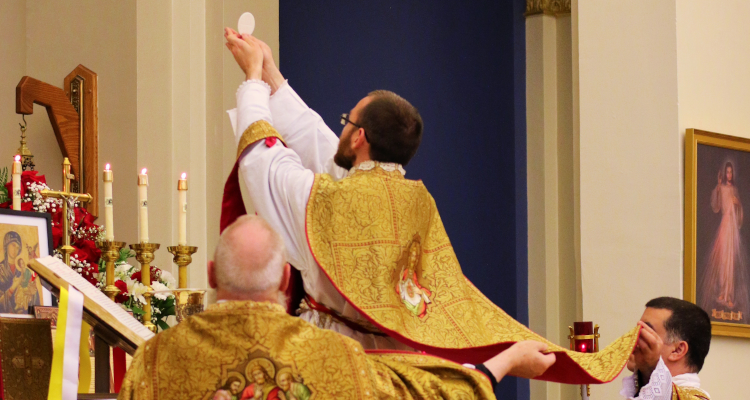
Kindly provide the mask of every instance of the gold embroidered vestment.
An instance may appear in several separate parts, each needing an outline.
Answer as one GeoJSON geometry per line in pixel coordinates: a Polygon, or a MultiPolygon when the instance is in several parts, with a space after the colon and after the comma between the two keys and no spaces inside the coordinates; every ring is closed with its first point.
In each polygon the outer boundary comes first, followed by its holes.
{"type": "Polygon", "coordinates": [[[421,181],[406,180],[398,171],[387,171],[376,167],[365,171],[361,170],[342,180],[334,181],[330,175],[316,174],[307,207],[306,224],[308,243],[317,262],[341,294],[373,323],[386,333],[415,348],[459,362],[481,363],[516,341],[535,340],[547,343],[551,351],[558,352],[558,362],[541,378],[568,383],[596,383],[612,381],[624,367],[638,337],[636,328],[598,353],[586,354],[570,351],[552,343],[517,322],[489,300],[465,278],[443,225],[434,200],[421,181]]]}
{"type": "Polygon", "coordinates": [[[213,305],[205,312],[191,317],[174,327],[159,334],[138,349],[125,378],[119,399],[149,400],[218,399],[238,400],[259,396],[267,400],[295,397],[301,399],[383,399],[392,398],[415,399],[423,398],[494,399],[488,378],[480,373],[442,359],[414,353],[382,353],[367,355],[358,342],[336,333],[318,328],[300,319],[287,315],[282,306],[266,303],[232,301],[213,305]]]}

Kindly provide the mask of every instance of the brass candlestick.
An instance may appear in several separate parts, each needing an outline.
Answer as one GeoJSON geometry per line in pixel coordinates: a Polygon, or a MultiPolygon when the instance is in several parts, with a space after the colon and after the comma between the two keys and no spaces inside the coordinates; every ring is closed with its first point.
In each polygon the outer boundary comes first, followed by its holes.
{"type": "Polygon", "coordinates": [[[187,267],[192,261],[192,255],[197,251],[197,247],[193,246],[177,245],[179,246],[171,246],[167,248],[169,252],[174,255],[173,262],[178,265],[179,271],[178,288],[182,289],[187,288],[187,267]]]}
{"type": "Polygon", "coordinates": [[[126,242],[110,241],[97,241],[96,243],[98,248],[102,251],[101,256],[104,259],[106,268],[106,285],[103,291],[112,301],[115,301],[115,297],[121,292],[114,284],[115,277],[114,271],[115,263],[119,257],[121,248],[125,246],[126,242]]]}
{"type": "Polygon", "coordinates": [[[157,327],[151,321],[152,312],[151,311],[151,297],[153,296],[152,292],[150,272],[150,264],[154,258],[154,253],[160,246],[160,244],[152,243],[144,243],[142,242],[138,244],[131,244],[130,248],[136,252],[136,259],[141,265],[141,283],[147,287],[147,292],[143,294],[146,301],[144,308],[143,325],[156,334],[157,327]]]}

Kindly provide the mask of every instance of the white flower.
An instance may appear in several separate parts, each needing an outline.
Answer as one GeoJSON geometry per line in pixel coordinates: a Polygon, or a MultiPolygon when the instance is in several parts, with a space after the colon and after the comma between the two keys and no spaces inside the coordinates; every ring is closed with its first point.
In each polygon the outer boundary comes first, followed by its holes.
{"type": "Polygon", "coordinates": [[[132,270],[133,266],[127,263],[123,262],[115,265],[115,274],[116,278],[121,278],[119,279],[124,280],[123,278],[129,277],[131,275],[130,271],[132,270]]]}
{"type": "Polygon", "coordinates": [[[142,304],[146,303],[145,297],[142,295],[148,291],[148,288],[140,282],[127,278],[125,281],[128,288],[128,291],[131,297],[133,297],[142,304]]]}
{"type": "Polygon", "coordinates": [[[162,284],[166,285],[166,288],[171,289],[177,288],[176,287],[176,281],[173,275],[169,272],[165,270],[162,270],[161,273],[160,280],[162,284]]]}
{"type": "MultiPolygon", "coordinates": [[[[169,288],[163,284],[157,281],[153,281],[155,282],[152,282],[152,289],[155,291],[169,290],[169,288]]],[[[160,300],[165,300],[169,297],[170,293],[155,293],[154,297],[160,300]]]]}

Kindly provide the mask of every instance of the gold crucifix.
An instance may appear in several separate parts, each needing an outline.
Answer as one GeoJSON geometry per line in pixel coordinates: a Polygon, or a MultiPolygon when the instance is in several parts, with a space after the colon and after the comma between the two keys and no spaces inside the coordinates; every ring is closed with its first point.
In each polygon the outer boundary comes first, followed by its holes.
{"type": "Polygon", "coordinates": [[[59,248],[63,255],[63,261],[70,267],[70,255],[76,249],[71,246],[70,233],[70,219],[68,213],[70,207],[74,206],[74,202],[69,202],[70,199],[85,203],[92,201],[92,196],[88,194],[79,194],[70,191],[70,181],[76,177],[70,172],[71,166],[69,159],[65,157],[63,163],[63,187],[62,191],[41,190],[40,194],[45,197],[49,197],[53,198],[62,199],[62,246],[59,248]]]}

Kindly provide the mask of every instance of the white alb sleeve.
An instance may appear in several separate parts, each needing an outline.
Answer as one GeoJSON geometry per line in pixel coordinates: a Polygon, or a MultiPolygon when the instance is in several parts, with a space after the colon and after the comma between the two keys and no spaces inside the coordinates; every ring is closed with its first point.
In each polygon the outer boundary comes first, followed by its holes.
{"type": "Polygon", "coordinates": [[[289,147],[298,154],[304,167],[309,169],[316,173],[328,173],[336,180],[344,178],[348,171],[338,166],[333,162],[333,158],[338,148],[339,139],[318,114],[307,105],[286,82],[273,95],[270,100],[270,108],[274,121],[274,126],[282,136],[289,147]]]}
{"type": "MultiPolygon", "coordinates": [[[[308,265],[299,258],[309,253],[304,235],[298,232],[305,232],[304,225],[305,210],[315,175],[311,170],[304,168],[298,155],[278,141],[270,146],[262,140],[248,146],[240,157],[240,168],[241,176],[248,189],[249,199],[258,215],[266,220],[282,237],[286,245],[289,261],[299,269],[308,265]]],[[[237,93],[237,109],[228,111],[234,129],[237,144],[246,129],[252,124],[260,120],[272,122],[269,101],[270,88],[266,85],[253,81],[248,81],[241,85],[237,93]]]]}

